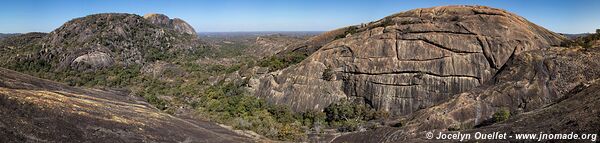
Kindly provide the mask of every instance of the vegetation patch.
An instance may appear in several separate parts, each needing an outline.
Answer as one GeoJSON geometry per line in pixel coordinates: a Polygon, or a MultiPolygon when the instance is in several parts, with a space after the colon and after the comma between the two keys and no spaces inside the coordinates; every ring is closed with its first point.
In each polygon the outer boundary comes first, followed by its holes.
{"type": "Polygon", "coordinates": [[[364,127],[364,124],[368,121],[378,119],[385,119],[389,117],[389,113],[385,111],[377,111],[368,105],[361,103],[357,103],[346,100],[341,101],[333,104],[325,108],[324,112],[326,113],[326,122],[332,127],[336,127],[340,131],[345,132],[356,131],[364,127]]]}
{"type": "Polygon", "coordinates": [[[274,139],[283,140],[289,140],[293,141],[303,139],[307,137],[302,127],[303,123],[297,120],[291,110],[284,106],[280,106],[267,104],[264,100],[259,99],[253,96],[248,96],[239,84],[231,83],[221,83],[221,84],[208,88],[200,98],[192,104],[202,115],[208,115],[209,118],[214,121],[232,126],[237,129],[250,130],[274,139]]]}
{"type": "Polygon", "coordinates": [[[508,108],[502,108],[498,109],[493,115],[493,118],[496,123],[498,122],[502,122],[508,120],[510,116],[510,112],[508,108]]]}
{"type": "Polygon", "coordinates": [[[600,42],[598,42],[600,39],[600,29],[598,29],[597,28],[596,33],[586,36],[577,38],[573,40],[569,40],[565,42],[561,43],[561,46],[567,47],[574,46],[580,46],[584,48],[594,48],[594,46],[599,46],[597,45],[593,45],[600,43],[600,42]]]}
{"type": "Polygon", "coordinates": [[[334,72],[331,68],[327,68],[323,71],[322,75],[322,79],[324,80],[331,81],[334,77],[334,72]]]}
{"type": "Polygon", "coordinates": [[[283,69],[301,62],[302,61],[307,58],[307,55],[297,52],[291,52],[281,56],[279,56],[275,55],[264,59],[258,62],[258,65],[262,67],[268,67],[270,72],[283,69]]]}
{"type": "Polygon", "coordinates": [[[352,35],[358,33],[359,31],[358,32],[358,27],[354,26],[349,26],[351,27],[347,27],[343,34],[338,35],[333,39],[335,40],[345,38],[348,34],[352,35]]]}

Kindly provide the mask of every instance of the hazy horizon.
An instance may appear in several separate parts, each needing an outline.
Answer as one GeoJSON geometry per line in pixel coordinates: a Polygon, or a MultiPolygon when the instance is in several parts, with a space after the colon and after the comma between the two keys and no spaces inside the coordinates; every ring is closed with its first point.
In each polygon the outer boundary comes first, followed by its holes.
{"type": "Polygon", "coordinates": [[[161,13],[173,18],[180,18],[188,22],[199,32],[282,32],[327,31],[347,26],[359,24],[377,20],[392,14],[413,9],[449,5],[483,5],[503,9],[521,16],[534,23],[555,32],[572,34],[583,33],[592,33],[600,27],[600,21],[594,14],[600,13],[600,1],[543,1],[539,0],[529,1],[473,1],[469,0],[453,1],[398,1],[386,0],[364,1],[351,0],[347,1],[320,1],[316,0],[298,1],[277,1],[273,0],[253,1],[232,0],[216,1],[151,1],[131,0],[127,1],[105,0],[75,1],[68,0],[50,1],[42,1],[25,0],[5,2],[0,10],[0,17],[6,22],[0,23],[0,33],[49,32],[59,27],[64,23],[72,19],[98,13],[130,13],[140,15],[148,13],[161,13]]]}

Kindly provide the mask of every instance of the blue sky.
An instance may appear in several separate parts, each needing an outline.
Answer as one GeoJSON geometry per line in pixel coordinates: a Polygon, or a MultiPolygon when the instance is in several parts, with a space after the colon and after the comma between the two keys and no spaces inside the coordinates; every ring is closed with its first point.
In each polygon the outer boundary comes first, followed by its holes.
{"type": "Polygon", "coordinates": [[[431,0],[408,1],[404,0],[209,0],[73,0],[14,0],[10,1],[2,1],[0,7],[0,33],[49,32],[71,19],[97,13],[117,12],[122,13],[132,13],[140,15],[147,13],[162,13],[172,17],[179,17],[191,24],[197,31],[204,32],[260,31],[326,31],[345,26],[358,24],[376,20],[391,14],[412,9],[436,6],[464,4],[475,5],[482,5],[505,9],[522,16],[535,23],[556,32],[567,33],[574,33],[593,32],[600,27],[600,1],[594,0],[587,0],[583,1],[571,0],[556,1],[550,0],[483,0],[479,1],[463,0],[449,0],[445,1],[431,0]]]}

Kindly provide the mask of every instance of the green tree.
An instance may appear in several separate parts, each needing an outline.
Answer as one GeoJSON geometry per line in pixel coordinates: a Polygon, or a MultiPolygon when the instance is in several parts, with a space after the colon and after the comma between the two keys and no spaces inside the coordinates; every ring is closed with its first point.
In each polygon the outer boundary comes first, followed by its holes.
{"type": "Polygon", "coordinates": [[[500,122],[508,120],[510,116],[510,112],[509,109],[505,108],[500,108],[500,109],[496,111],[496,112],[493,116],[494,121],[496,122],[500,122]]]}

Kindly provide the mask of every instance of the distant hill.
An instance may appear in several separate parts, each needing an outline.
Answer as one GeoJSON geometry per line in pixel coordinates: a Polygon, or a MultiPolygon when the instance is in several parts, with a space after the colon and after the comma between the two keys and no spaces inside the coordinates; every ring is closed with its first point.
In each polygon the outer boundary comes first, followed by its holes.
{"type": "Polygon", "coordinates": [[[559,34],[563,35],[568,38],[572,40],[578,38],[587,36],[592,34],[593,33],[588,33],[572,34],[561,33],[559,34]]]}
{"type": "Polygon", "coordinates": [[[277,35],[281,35],[294,37],[298,37],[313,36],[323,33],[323,31],[258,31],[256,32],[199,32],[198,35],[202,37],[239,37],[260,36],[277,35]]]}
{"type": "Polygon", "coordinates": [[[21,33],[0,33],[0,39],[11,36],[19,35],[21,33]]]}

